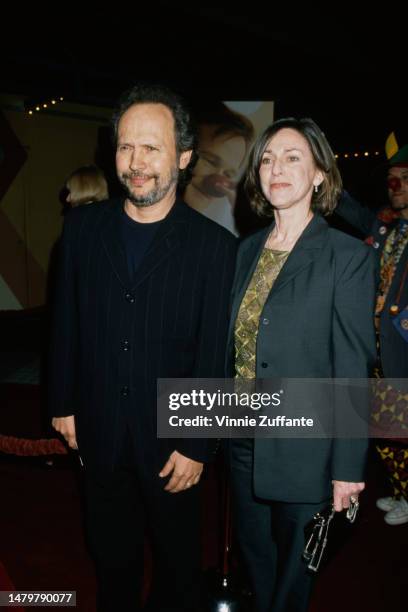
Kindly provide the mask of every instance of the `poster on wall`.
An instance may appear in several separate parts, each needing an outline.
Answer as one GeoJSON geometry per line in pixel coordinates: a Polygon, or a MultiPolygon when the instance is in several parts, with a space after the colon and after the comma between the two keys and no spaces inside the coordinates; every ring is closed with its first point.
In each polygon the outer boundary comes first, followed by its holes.
{"type": "Polygon", "coordinates": [[[196,111],[199,138],[198,151],[199,158],[194,168],[192,178],[183,195],[184,199],[190,206],[226,228],[234,234],[239,235],[235,207],[238,186],[245,172],[249,153],[256,137],[274,120],[274,101],[227,101],[208,104],[196,111]]]}

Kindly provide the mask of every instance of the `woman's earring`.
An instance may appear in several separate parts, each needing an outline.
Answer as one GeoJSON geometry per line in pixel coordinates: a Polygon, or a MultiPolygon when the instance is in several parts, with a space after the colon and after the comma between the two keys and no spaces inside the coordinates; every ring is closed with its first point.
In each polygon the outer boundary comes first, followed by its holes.
{"type": "Polygon", "coordinates": [[[314,188],[315,193],[318,193],[318,187],[316,184],[314,188]]]}

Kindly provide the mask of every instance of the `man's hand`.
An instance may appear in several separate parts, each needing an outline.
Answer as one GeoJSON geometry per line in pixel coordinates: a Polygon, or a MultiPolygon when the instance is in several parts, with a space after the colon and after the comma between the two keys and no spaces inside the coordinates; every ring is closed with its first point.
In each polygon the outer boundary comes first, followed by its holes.
{"type": "Polygon", "coordinates": [[[75,422],[75,418],[72,414],[72,416],[62,417],[54,417],[52,420],[52,424],[53,428],[61,434],[64,438],[68,444],[70,448],[77,450],[78,449],[76,437],[75,422]]]}
{"type": "Polygon", "coordinates": [[[350,498],[352,497],[354,501],[358,501],[358,496],[360,492],[364,490],[365,486],[364,482],[358,483],[332,480],[333,488],[333,503],[335,511],[339,512],[349,507],[350,505],[350,498]]]}
{"type": "Polygon", "coordinates": [[[171,493],[177,493],[191,487],[199,482],[203,469],[203,463],[195,461],[184,456],[175,450],[171,455],[159,474],[162,479],[172,473],[170,480],[163,489],[171,493]]]}

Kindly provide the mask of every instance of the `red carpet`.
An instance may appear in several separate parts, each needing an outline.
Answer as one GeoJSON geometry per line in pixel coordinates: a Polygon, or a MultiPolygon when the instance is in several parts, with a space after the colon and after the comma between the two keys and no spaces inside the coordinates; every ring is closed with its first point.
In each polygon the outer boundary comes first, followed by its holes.
{"type": "MultiPolygon", "coordinates": [[[[9,577],[3,564],[0,561],[0,591],[15,591],[15,588],[9,577]]],[[[24,608],[18,606],[14,606],[11,608],[3,608],[6,609],[11,609],[17,612],[24,612],[24,608]]]]}
{"type": "MultiPolygon", "coordinates": [[[[31,459],[0,455],[0,562],[0,588],[7,591],[12,581],[17,590],[77,590],[77,612],[94,612],[95,582],[91,563],[87,556],[83,542],[80,505],[75,473],[69,458],[57,457],[52,468],[47,467],[44,458],[31,459]]],[[[375,508],[375,498],[387,493],[385,481],[374,456],[370,464],[369,487],[363,498],[360,519],[353,532],[319,577],[310,612],[406,612],[406,580],[408,573],[408,524],[396,527],[387,526],[383,520],[383,513],[375,508]]],[[[40,397],[37,389],[0,385],[0,434],[16,435],[15,426],[21,427],[21,432],[26,436],[45,432],[38,424],[40,397]]],[[[213,478],[206,483],[203,539],[205,544],[204,567],[215,565],[219,535],[219,516],[214,499],[217,487],[213,478]]]]}

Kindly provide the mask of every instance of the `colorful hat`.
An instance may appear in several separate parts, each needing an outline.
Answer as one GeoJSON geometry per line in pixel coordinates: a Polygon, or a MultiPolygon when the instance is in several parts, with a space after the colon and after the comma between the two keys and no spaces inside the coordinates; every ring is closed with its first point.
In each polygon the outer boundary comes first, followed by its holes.
{"type": "Polygon", "coordinates": [[[408,143],[408,136],[404,134],[400,131],[393,131],[388,137],[385,144],[385,150],[388,161],[388,164],[393,166],[398,165],[408,165],[408,144],[401,144],[404,143],[408,143]]]}

